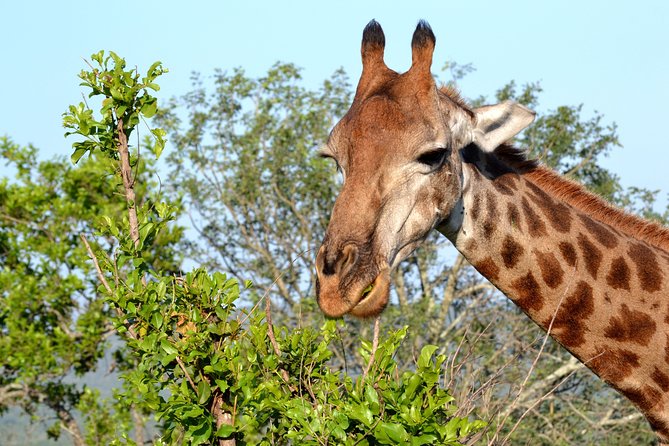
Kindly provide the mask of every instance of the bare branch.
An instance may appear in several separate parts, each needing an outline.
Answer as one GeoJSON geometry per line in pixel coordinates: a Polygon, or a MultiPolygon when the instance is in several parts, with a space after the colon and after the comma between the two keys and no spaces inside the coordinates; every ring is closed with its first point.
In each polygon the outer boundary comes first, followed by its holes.
{"type": "Polygon", "coordinates": [[[130,164],[130,160],[127,136],[123,124],[123,120],[119,117],[117,123],[117,147],[120,158],[120,165],[121,175],[125,191],[126,200],[128,207],[128,214],[131,238],[138,249],[140,243],[139,232],[139,225],[136,210],[136,198],[134,188],[134,180],[132,170],[130,164]]]}
{"type": "Polygon", "coordinates": [[[368,363],[362,375],[362,380],[364,381],[370,370],[374,360],[375,354],[378,348],[379,337],[380,325],[380,321],[381,317],[380,315],[375,318],[374,324],[373,339],[372,346],[368,363]]]}
{"type": "MultiPolygon", "coordinates": [[[[217,391],[214,396],[211,409],[211,412],[215,422],[217,430],[224,425],[234,425],[234,416],[223,408],[224,400],[222,394],[217,391]]],[[[218,446],[236,446],[236,441],[234,437],[229,439],[218,439],[218,446]]]]}
{"type": "Polygon", "coordinates": [[[61,422],[61,428],[69,433],[75,446],[86,446],[85,440],[80,430],[77,422],[69,411],[61,407],[56,408],[56,413],[58,417],[61,422]]]}
{"type": "Polygon", "coordinates": [[[174,358],[182,370],[187,380],[193,389],[193,390],[198,397],[199,395],[197,389],[197,387],[193,381],[185,366],[183,362],[178,355],[174,358]]]}
{"type": "Polygon", "coordinates": [[[449,308],[456,295],[455,296],[458,275],[465,264],[465,259],[462,254],[458,253],[455,261],[449,272],[446,286],[444,292],[438,319],[439,323],[443,323],[446,317],[449,308]]]}
{"type": "MultiPolygon", "coordinates": [[[[107,292],[111,295],[113,292],[102,271],[100,267],[97,259],[84,233],[80,234],[80,236],[84,244],[87,251],[89,257],[93,262],[95,268],[99,279],[105,288],[107,292]]],[[[137,339],[138,337],[132,325],[128,324],[126,320],[126,326],[129,334],[132,339],[137,339]]],[[[117,315],[120,319],[124,320],[124,315],[122,310],[118,307],[114,306],[115,311],[117,315]]]]}
{"type": "MultiPolygon", "coordinates": [[[[278,358],[282,355],[278,344],[275,338],[272,321],[271,314],[271,300],[270,296],[266,294],[264,297],[265,301],[265,311],[267,327],[267,332],[274,351],[278,358]]],[[[289,386],[293,391],[294,389],[290,385],[290,378],[288,372],[284,368],[280,367],[279,371],[283,379],[289,386]]]]}
{"type": "Polygon", "coordinates": [[[109,294],[112,294],[113,292],[106,279],[99,265],[99,263],[89,243],[85,234],[81,233],[80,236],[84,244],[88,254],[89,258],[92,260],[98,276],[98,278],[105,288],[109,294]]]}
{"type": "Polygon", "coordinates": [[[12,383],[0,387],[0,407],[5,406],[11,405],[15,401],[17,401],[28,396],[28,392],[25,386],[18,383],[12,383]]]}

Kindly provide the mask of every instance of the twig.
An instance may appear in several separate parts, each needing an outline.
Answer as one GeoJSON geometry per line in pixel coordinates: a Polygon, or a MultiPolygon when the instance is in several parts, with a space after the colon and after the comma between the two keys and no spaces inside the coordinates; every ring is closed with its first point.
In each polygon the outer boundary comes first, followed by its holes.
{"type": "MultiPolygon", "coordinates": [[[[505,437],[501,444],[506,444],[509,438],[518,427],[526,415],[531,411],[538,405],[546,399],[552,394],[578,370],[575,370],[570,373],[545,394],[540,398],[538,399],[529,407],[527,409],[519,418],[509,432],[505,437]]],[[[591,358],[591,360],[601,355],[601,354],[591,358]]]]}
{"type": "Polygon", "coordinates": [[[281,352],[278,344],[275,338],[271,314],[271,299],[268,295],[265,299],[265,311],[267,327],[268,336],[272,345],[274,351],[277,356],[281,356],[281,352]]]}
{"type": "Polygon", "coordinates": [[[374,323],[373,338],[372,346],[368,363],[362,375],[362,380],[364,381],[368,374],[370,370],[374,360],[375,354],[378,348],[379,337],[380,325],[380,321],[381,317],[379,314],[375,319],[374,323]]]}
{"type": "MultiPolygon", "coordinates": [[[[284,271],[276,277],[272,283],[265,291],[262,297],[258,301],[251,309],[245,317],[245,318],[241,320],[240,325],[244,324],[248,319],[252,313],[256,310],[262,301],[268,297],[269,293],[273,286],[277,284],[280,279],[288,272],[284,271]]],[[[299,259],[308,252],[313,250],[315,248],[309,248],[299,253],[290,263],[290,267],[299,259]]]]}
{"type": "Polygon", "coordinates": [[[92,249],[85,235],[86,234],[81,233],[80,236],[83,242],[88,253],[89,257],[93,262],[95,268],[99,279],[109,294],[112,294],[112,290],[103,274],[98,261],[92,250],[92,249]]]}
{"type": "MultiPolygon", "coordinates": [[[[265,311],[268,335],[274,351],[278,358],[282,355],[278,344],[275,338],[271,314],[271,301],[269,293],[273,285],[276,284],[287,271],[283,271],[280,275],[276,277],[274,281],[265,291],[263,295],[241,322],[240,325],[244,323],[257,308],[264,298],[265,302],[265,311]]],[[[296,388],[290,384],[290,377],[287,371],[282,366],[279,370],[281,376],[288,386],[291,392],[295,392],[296,388]]],[[[303,251],[290,262],[291,266],[299,259],[314,248],[310,248],[303,251]]]]}
{"type": "MultiPolygon", "coordinates": [[[[274,351],[277,357],[281,357],[281,352],[278,344],[275,338],[272,321],[271,314],[271,298],[267,295],[263,298],[265,298],[265,311],[267,327],[267,332],[274,351]]],[[[291,384],[290,386],[290,377],[288,373],[284,368],[280,367],[279,371],[283,379],[288,385],[291,391],[296,391],[291,384]]]]}
{"type": "Polygon", "coordinates": [[[195,393],[198,397],[199,399],[199,393],[198,395],[197,387],[190,376],[190,375],[186,369],[184,364],[182,360],[177,356],[174,358],[184,373],[187,380],[189,382],[195,393]]]}
{"type": "MultiPolygon", "coordinates": [[[[81,233],[80,236],[84,244],[87,251],[89,257],[92,261],[96,270],[98,278],[105,288],[107,292],[111,295],[113,292],[103,273],[101,269],[98,261],[85,235],[86,234],[81,233]]],[[[129,334],[132,339],[139,339],[132,325],[126,322],[127,329],[129,334]]],[[[114,305],[114,309],[117,315],[120,319],[125,320],[124,315],[121,309],[115,306],[114,305]]]]}

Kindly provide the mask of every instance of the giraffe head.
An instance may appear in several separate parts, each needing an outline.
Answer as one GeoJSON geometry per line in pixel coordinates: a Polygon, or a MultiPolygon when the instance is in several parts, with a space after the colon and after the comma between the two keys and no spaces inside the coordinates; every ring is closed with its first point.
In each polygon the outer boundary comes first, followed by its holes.
{"type": "Polygon", "coordinates": [[[333,129],[322,151],[322,155],[334,159],[344,178],[344,183],[335,203],[325,237],[316,257],[318,302],[323,312],[332,318],[350,314],[361,317],[377,316],[389,302],[390,272],[418,246],[437,225],[456,226],[461,211],[464,182],[460,150],[473,143],[484,151],[490,151],[516,134],[532,122],[534,114],[522,106],[510,102],[471,110],[451,90],[438,88],[431,73],[432,58],[436,40],[428,24],[420,21],[412,38],[412,66],[407,72],[400,74],[388,68],[383,61],[385,38],[379,23],[371,21],[364,30],[361,49],[363,69],[352,105],[347,113],[333,129]]]}

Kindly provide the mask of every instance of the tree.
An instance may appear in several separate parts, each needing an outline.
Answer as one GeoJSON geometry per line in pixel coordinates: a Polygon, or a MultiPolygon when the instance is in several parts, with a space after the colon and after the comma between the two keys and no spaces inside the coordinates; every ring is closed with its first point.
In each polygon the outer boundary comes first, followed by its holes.
{"type": "MultiPolygon", "coordinates": [[[[130,412],[117,407],[112,411],[109,403],[102,400],[96,389],[76,384],[73,380],[97,369],[99,360],[112,345],[109,341],[115,330],[109,319],[109,309],[99,291],[87,253],[81,242],[80,235],[93,233],[100,215],[118,218],[123,208],[113,199],[118,190],[118,184],[97,157],[88,159],[75,169],[68,160],[59,157],[49,161],[39,161],[35,147],[21,147],[4,136],[0,141],[0,156],[15,172],[13,179],[4,178],[0,183],[0,330],[0,410],[20,406],[28,415],[37,416],[39,408],[47,408],[48,418],[57,420],[49,428],[49,434],[55,438],[67,431],[75,444],[85,444],[100,426],[93,418],[114,420],[120,424],[132,425],[130,412]],[[80,410],[88,414],[82,421],[75,416],[80,410]]],[[[180,237],[180,228],[174,228],[153,245],[154,250],[146,252],[152,266],[176,265],[178,258],[170,245],[180,237]]],[[[140,179],[150,178],[154,171],[150,164],[144,163],[140,179]]],[[[114,248],[111,239],[102,239],[98,248],[109,251],[114,248]]],[[[98,437],[98,443],[105,443],[116,437],[112,431],[98,437]]]]}

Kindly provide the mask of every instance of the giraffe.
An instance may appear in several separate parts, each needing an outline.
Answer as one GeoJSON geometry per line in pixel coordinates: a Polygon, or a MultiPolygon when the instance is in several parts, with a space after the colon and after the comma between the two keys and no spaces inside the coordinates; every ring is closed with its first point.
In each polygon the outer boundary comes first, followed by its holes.
{"type": "Polygon", "coordinates": [[[388,68],[383,61],[385,37],[379,24],[373,20],[364,29],[361,50],[363,68],[351,108],[333,129],[321,153],[335,160],[344,178],[323,242],[316,256],[318,306],[329,317],[340,317],[346,314],[365,318],[379,315],[389,302],[390,272],[436,229],[449,239],[465,258],[485,277],[599,377],[630,399],[648,420],[663,445],[669,442],[669,230],[621,211],[526,156],[524,152],[506,143],[534,121],[534,112],[513,101],[471,109],[454,89],[437,86],[430,70],[436,38],[428,24],[420,20],[412,38],[412,66],[402,75],[388,68]]]}

